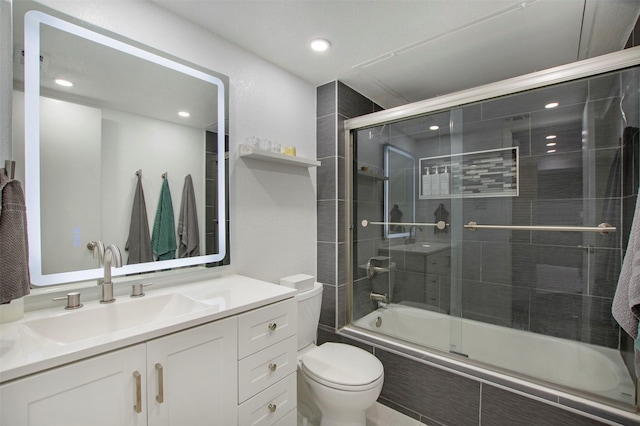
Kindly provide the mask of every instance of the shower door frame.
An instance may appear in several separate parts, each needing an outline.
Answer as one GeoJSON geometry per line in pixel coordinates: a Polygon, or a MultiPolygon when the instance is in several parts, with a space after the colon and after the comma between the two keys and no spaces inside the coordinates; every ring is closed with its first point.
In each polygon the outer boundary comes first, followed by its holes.
{"type": "MultiPolygon", "coordinates": [[[[346,205],[345,222],[347,250],[345,249],[347,281],[346,325],[337,331],[366,340],[373,337],[352,326],[353,316],[354,257],[353,248],[354,241],[353,234],[356,224],[353,217],[354,210],[353,189],[354,135],[356,131],[382,125],[401,121],[435,112],[447,110],[469,104],[540,88],[581,79],[640,65],[640,46],[532,73],[469,89],[349,119],[344,122],[345,149],[346,205]]],[[[504,378],[498,378],[495,373],[470,364],[466,364],[453,358],[423,350],[432,355],[431,361],[446,367],[478,377],[500,382],[504,378]]],[[[407,348],[411,351],[416,349],[386,337],[374,336],[374,340],[382,342],[391,342],[407,348]]],[[[640,406],[639,396],[636,390],[636,407],[640,406]]]]}

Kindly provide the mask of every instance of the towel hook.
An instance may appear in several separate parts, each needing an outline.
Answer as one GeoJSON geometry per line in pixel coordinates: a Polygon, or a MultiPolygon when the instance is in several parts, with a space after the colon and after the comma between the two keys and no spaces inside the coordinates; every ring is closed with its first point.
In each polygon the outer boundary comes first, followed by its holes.
{"type": "Polygon", "coordinates": [[[142,170],[140,169],[138,169],[135,173],[136,176],[141,177],[142,177],[142,170]]]}
{"type": "Polygon", "coordinates": [[[162,174],[162,178],[165,179],[167,178],[167,172],[165,172],[162,174]]]}
{"type": "Polygon", "coordinates": [[[5,160],[5,165],[4,172],[6,176],[10,179],[14,179],[15,175],[15,161],[9,160],[5,160]]]}

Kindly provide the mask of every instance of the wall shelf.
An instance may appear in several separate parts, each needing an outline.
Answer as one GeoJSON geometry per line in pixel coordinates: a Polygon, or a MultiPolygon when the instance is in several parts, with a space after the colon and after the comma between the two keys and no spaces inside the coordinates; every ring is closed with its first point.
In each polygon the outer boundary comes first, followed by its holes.
{"type": "Polygon", "coordinates": [[[301,167],[316,167],[322,165],[319,161],[277,153],[258,149],[248,145],[241,144],[239,148],[240,157],[250,158],[260,160],[286,164],[301,167]]]}

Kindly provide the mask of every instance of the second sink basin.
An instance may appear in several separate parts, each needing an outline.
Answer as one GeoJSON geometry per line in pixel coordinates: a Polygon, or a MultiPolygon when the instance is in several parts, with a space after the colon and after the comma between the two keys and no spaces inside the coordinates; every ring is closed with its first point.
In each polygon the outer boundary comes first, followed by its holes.
{"type": "Polygon", "coordinates": [[[62,343],[69,343],[112,333],[182,315],[207,309],[208,305],[191,299],[180,294],[166,294],[168,295],[149,296],[134,300],[127,300],[110,304],[81,309],[76,311],[62,313],[56,316],[27,321],[23,324],[34,332],[43,337],[62,343]]]}

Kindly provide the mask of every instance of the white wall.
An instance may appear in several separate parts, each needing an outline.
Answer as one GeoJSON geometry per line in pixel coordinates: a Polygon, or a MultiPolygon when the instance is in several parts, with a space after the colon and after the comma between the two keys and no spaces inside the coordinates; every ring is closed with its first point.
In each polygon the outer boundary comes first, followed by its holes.
{"type": "Polygon", "coordinates": [[[0,103],[0,168],[4,166],[4,161],[12,159],[12,132],[11,134],[12,124],[11,114],[12,108],[12,90],[13,84],[12,80],[13,56],[12,57],[13,48],[11,40],[12,28],[11,14],[12,4],[11,0],[0,0],[0,99],[3,99],[0,103]]]}
{"type": "Polygon", "coordinates": [[[231,265],[227,270],[277,283],[280,277],[296,273],[316,274],[316,218],[315,169],[300,169],[281,165],[277,166],[238,158],[238,146],[249,136],[266,137],[297,148],[298,155],[315,159],[315,88],[310,84],[268,63],[197,26],[175,17],[164,10],[148,2],[115,0],[88,0],[68,1],[42,0],[42,4],[201,66],[226,74],[230,79],[229,137],[230,141],[230,207],[231,229],[231,265]]]}

